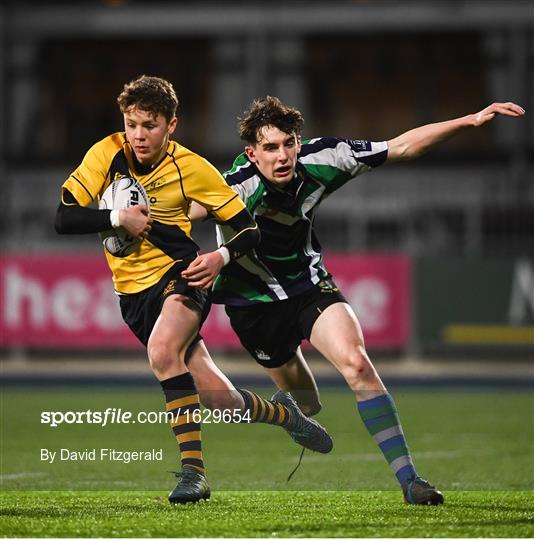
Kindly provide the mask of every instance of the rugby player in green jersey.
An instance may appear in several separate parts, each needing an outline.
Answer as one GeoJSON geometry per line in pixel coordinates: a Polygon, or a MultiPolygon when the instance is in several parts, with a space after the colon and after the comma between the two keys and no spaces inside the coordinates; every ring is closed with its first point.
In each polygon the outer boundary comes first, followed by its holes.
{"type": "MultiPolygon", "coordinates": [[[[236,158],[232,169],[224,174],[226,181],[241,197],[261,230],[261,242],[254,250],[224,267],[213,287],[212,302],[225,304],[232,327],[247,350],[267,371],[280,390],[275,397],[290,392],[306,415],[313,415],[321,409],[317,385],[300,349],[300,342],[305,339],[338,369],[355,395],[360,416],[394,472],[408,504],[443,504],[443,494],[418,475],[411,458],[394,402],[377,373],[366,351],[361,327],[354,312],[334,283],[323,263],[320,246],[313,228],[314,213],[321,202],[330,194],[358,175],[384,163],[414,159],[445,140],[471,128],[481,126],[499,115],[518,117],[525,111],[514,103],[494,103],[477,113],[416,128],[388,141],[380,142],[323,137],[301,141],[303,119],[299,111],[284,104],[277,98],[269,96],[253,103],[240,120],[239,133],[246,144],[245,151],[236,158]]],[[[224,223],[218,223],[218,239],[220,244],[233,233],[224,223]]],[[[195,206],[189,214],[191,219],[200,219],[208,215],[205,209],[195,206]]],[[[182,276],[190,278],[186,269],[182,276]]]]}

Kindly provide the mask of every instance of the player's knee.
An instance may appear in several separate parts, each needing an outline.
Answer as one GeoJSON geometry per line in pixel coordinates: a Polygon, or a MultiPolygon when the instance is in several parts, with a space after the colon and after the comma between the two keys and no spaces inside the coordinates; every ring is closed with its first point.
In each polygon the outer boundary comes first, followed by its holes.
{"type": "Polygon", "coordinates": [[[175,368],[179,360],[179,355],[166,344],[161,342],[149,342],[147,349],[149,359],[152,370],[158,375],[165,375],[165,373],[175,368]]]}
{"type": "Polygon", "coordinates": [[[342,374],[347,382],[351,387],[368,378],[370,374],[374,373],[370,360],[364,348],[363,347],[359,347],[349,354],[348,354],[341,369],[342,374]]]}

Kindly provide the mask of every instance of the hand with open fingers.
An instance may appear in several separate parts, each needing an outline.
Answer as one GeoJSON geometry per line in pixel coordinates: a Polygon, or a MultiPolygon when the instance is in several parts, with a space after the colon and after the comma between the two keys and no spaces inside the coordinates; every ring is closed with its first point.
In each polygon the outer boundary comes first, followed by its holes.
{"type": "Polygon", "coordinates": [[[207,289],[211,287],[215,279],[220,272],[224,264],[223,258],[221,254],[215,251],[200,255],[194,260],[190,264],[187,269],[182,272],[182,277],[187,280],[189,285],[196,288],[207,289]]]}
{"type": "Polygon", "coordinates": [[[522,107],[512,102],[500,103],[495,102],[474,115],[473,124],[474,126],[478,127],[491,120],[498,114],[515,117],[524,115],[525,111],[522,107]]]}
{"type": "Polygon", "coordinates": [[[148,209],[146,205],[134,205],[120,210],[119,220],[120,224],[129,234],[135,238],[142,239],[146,238],[152,227],[153,220],[149,215],[148,209]]]}

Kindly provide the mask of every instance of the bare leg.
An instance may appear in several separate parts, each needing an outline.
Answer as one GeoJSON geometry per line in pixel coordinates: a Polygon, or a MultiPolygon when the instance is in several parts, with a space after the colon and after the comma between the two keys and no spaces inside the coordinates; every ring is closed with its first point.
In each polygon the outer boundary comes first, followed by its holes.
{"type": "MultiPolygon", "coordinates": [[[[166,409],[176,413],[176,418],[171,424],[180,446],[182,455],[196,462],[192,465],[203,471],[202,455],[200,441],[200,422],[196,422],[192,430],[190,425],[186,425],[180,415],[190,420],[195,416],[188,413],[190,407],[199,408],[201,395],[204,404],[211,409],[238,409],[247,415],[248,421],[266,423],[290,429],[298,427],[300,437],[303,426],[309,428],[300,443],[318,451],[324,447],[329,437],[319,425],[306,420],[295,405],[295,410],[291,410],[291,404],[266,400],[248,390],[236,389],[215,365],[203,343],[199,342],[191,347],[191,343],[197,334],[200,316],[192,302],[186,296],[174,295],[166,299],[148,343],[148,351],[152,369],[160,381],[166,397],[166,409]],[[189,450],[189,446],[195,446],[195,450],[189,450]]],[[[190,463],[182,459],[182,465],[190,463]]]]}
{"type": "Polygon", "coordinates": [[[313,326],[310,341],[314,347],[330,361],[343,376],[349,386],[355,394],[358,401],[366,400],[383,394],[387,392],[382,382],[370,360],[365,349],[361,327],[351,307],[345,303],[337,303],[329,306],[319,317],[313,326]]]}
{"type": "Polygon", "coordinates": [[[150,336],[147,346],[148,355],[151,367],[158,380],[164,380],[188,372],[185,361],[187,349],[197,333],[200,321],[200,315],[197,310],[196,304],[186,297],[181,295],[171,295],[165,300],[160,314],[150,336]]]}
{"type": "Polygon", "coordinates": [[[189,348],[186,360],[187,365],[195,381],[195,385],[199,393],[201,403],[208,409],[231,409],[229,410],[238,409],[242,410],[244,407],[244,401],[241,395],[236,389],[231,382],[217,366],[213,361],[203,341],[199,341],[189,348]]]}
{"type": "Polygon", "coordinates": [[[170,424],[180,449],[180,456],[183,474],[181,480],[169,496],[171,503],[196,501],[202,498],[209,498],[210,491],[204,475],[204,466],[201,437],[201,421],[198,414],[200,407],[199,398],[192,375],[187,368],[185,360],[188,348],[197,333],[200,321],[197,305],[187,297],[180,295],[171,295],[164,302],[159,316],[148,341],[147,350],[151,368],[160,382],[165,398],[167,412],[172,413],[173,419],[170,424]]]}
{"type": "Polygon", "coordinates": [[[440,504],[444,501],[442,494],[424,480],[418,477],[408,448],[394,401],[387,391],[370,360],[365,349],[361,327],[351,307],[345,303],[337,303],[329,306],[319,317],[313,327],[310,341],[340,372],[356,396],[358,410],[364,424],[391,468],[403,490],[406,501],[415,504],[440,504]]]}
{"type": "Polygon", "coordinates": [[[310,369],[303,356],[299,347],[294,357],[282,366],[275,368],[265,368],[268,374],[279,389],[289,393],[293,396],[302,412],[307,416],[312,416],[318,413],[322,407],[320,400],[319,391],[316,382],[310,369]]]}
{"type": "Polygon", "coordinates": [[[251,391],[244,389],[236,389],[228,378],[220,371],[211,358],[203,342],[203,340],[191,346],[186,359],[187,365],[193,376],[202,403],[209,409],[229,410],[233,411],[237,409],[244,413],[248,413],[248,421],[253,423],[258,422],[276,425],[286,428],[291,435],[292,426],[300,425],[296,437],[292,435],[295,441],[302,445],[315,451],[326,452],[331,449],[331,439],[319,424],[302,423],[299,418],[305,419],[295,405],[291,414],[288,408],[293,406],[281,401],[274,401],[266,400],[251,391]],[[301,434],[304,426],[306,434],[301,434]]]}

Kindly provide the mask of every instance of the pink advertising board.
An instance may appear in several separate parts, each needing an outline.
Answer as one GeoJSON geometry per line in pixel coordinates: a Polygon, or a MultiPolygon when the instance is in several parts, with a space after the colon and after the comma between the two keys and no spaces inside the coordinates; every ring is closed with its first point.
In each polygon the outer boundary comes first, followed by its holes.
{"type": "MultiPolygon", "coordinates": [[[[101,255],[40,254],[36,255],[7,255],[0,260],[0,348],[16,347],[42,349],[142,349],[141,345],[122,321],[117,299],[112,288],[109,269],[101,255]]],[[[336,282],[356,311],[364,329],[367,347],[398,349],[406,345],[409,337],[410,291],[410,260],[405,256],[355,255],[331,255],[325,258],[328,270],[335,276],[336,282]]],[[[229,325],[223,306],[214,306],[202,330],[209,347],[216,349],[241,349],[240,345],[229,325]]]]}
{"type": "Polygon", "coordinates": [[[324,258],[328,270],[334,277],[336,283],[356,313],[364,331],[366,347],[385,349],[400,349],[407,345],[410,336],[411,260],[405,255],[331,255],[324,258]]]}

